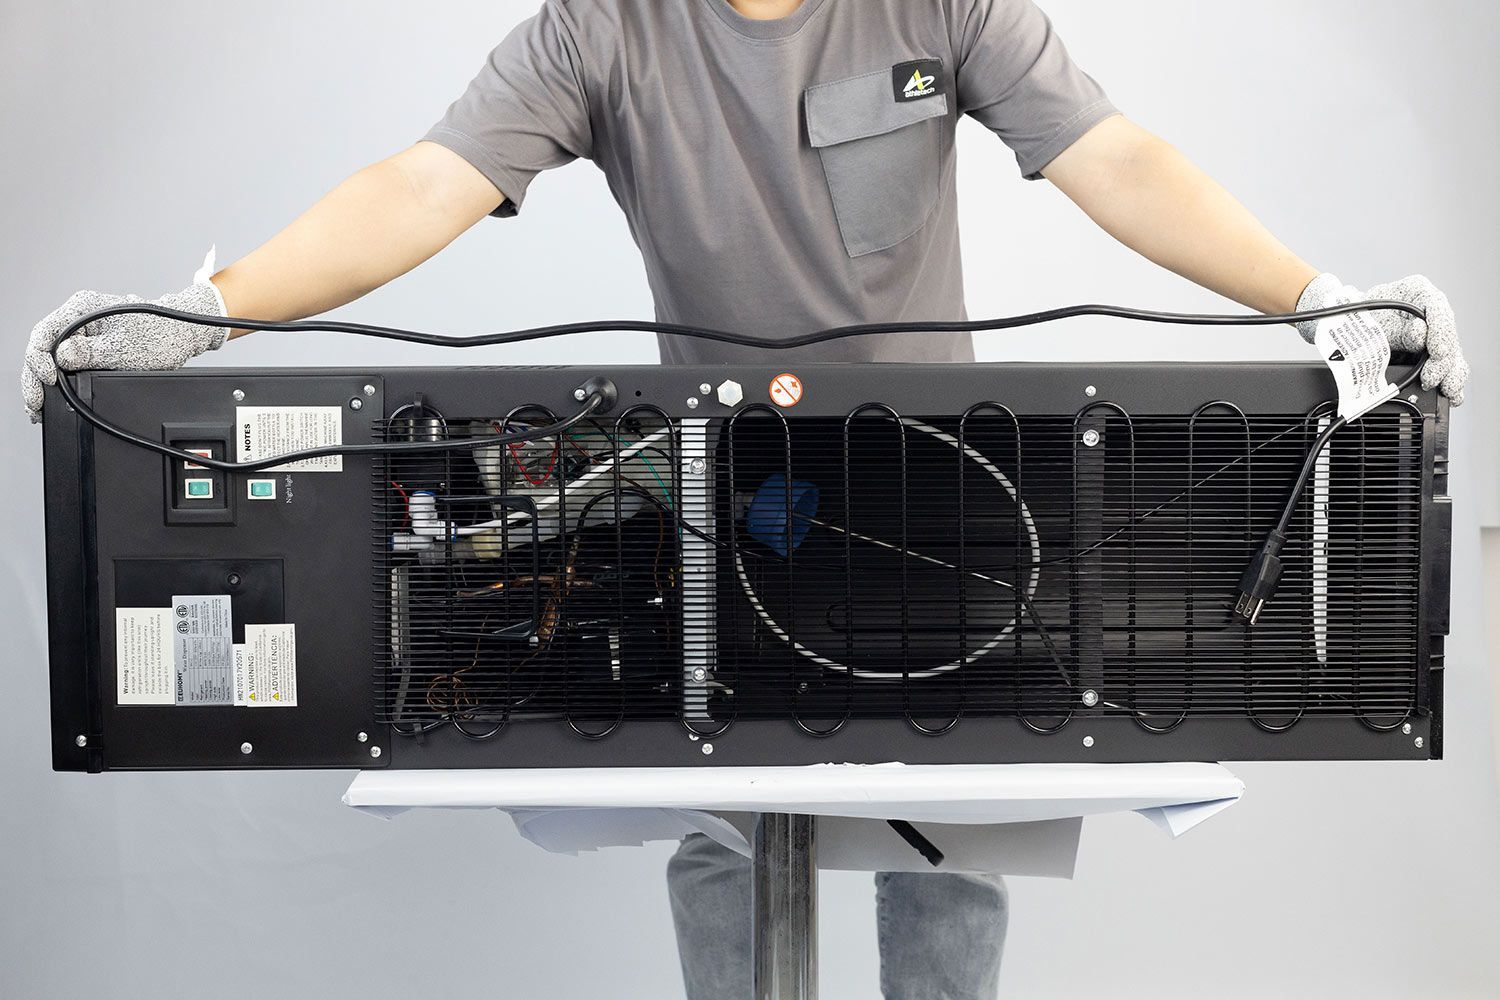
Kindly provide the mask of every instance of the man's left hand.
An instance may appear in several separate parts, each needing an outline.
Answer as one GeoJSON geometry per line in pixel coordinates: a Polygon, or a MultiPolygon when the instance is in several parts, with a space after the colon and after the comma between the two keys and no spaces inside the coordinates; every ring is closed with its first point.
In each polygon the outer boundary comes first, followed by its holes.
{"type": "MultiPolygon", "coordinates": [[[[1346,303],[1373,300],[1392,300],[1410,303],[1426,312],[1426,321],[1405,313],[1387,309],[1371,311],[1368,315],[1387,336],[1394,350],[1411,352],[1425,350],[1428,357],[1420,374],[1423,389],[1437,388],[1456,406],[1462,403],[1470,369],[1459,344],[1453,310],[1446,296],[1425,277],[1411,276],[1392,283],[1374,286],[1364,293],[1343,285],[1336,276],[1324,273],[1318,276],[1305,289],[1297,305],[1298,311],[1308,311],[1346,303]]],[[[1316,321],[1297,324],[1302,336],[1311,343],[1316,329],[1316,321]]]]}

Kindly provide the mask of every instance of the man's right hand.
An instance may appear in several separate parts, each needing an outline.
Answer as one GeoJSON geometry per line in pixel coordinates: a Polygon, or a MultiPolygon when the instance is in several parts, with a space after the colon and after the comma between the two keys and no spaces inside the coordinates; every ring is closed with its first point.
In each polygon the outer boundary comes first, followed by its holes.
{"type": "MultiPolygon", "coordinates": [[[[23,400],[32,423],[40,422],[44,386],[56,383],[58,366],[69,371],[85,369],[167,370],[181,367],[188,359],[221,346],[229,332],[227,328],[202,326],[148,314],[120,314],[93,322],[57,347],[57,365],[53,364],[52,350],[67,327],[86,314],[115,305],[147,302],[139,297],[84,291],[76,293],[34,327],[27,347],[21,377],[23,400]]],[[[222,298],[209,282],[203,280],[178,293],[162,297],[149,303],[176,310],[221,317],[226,314],[222,298]]]]}

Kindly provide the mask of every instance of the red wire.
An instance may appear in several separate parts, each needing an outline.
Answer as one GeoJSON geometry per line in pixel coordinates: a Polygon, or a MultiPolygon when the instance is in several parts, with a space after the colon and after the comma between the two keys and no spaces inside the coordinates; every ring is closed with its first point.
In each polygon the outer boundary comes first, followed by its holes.
{"type": "Polygon", "coordinates": [[[409,494],[404,490],[400,484],[391,479],[390,484],[401,496],[406,506],[406,519],[408,524],[412,522],[409,508],[410,498],[409,494]]]}
{"type": "Polygon", "coordinates": [[[519,452],[523,442],[513,442],[508,445],[511,451],[513,459],[521,470],[523,476],[531,486],[544,486],[552,476],[559,456],[560,446],[558,442],[554,443],[546,469],[539,478],[534,478],[526,464],[521,460],[519,452]]]}

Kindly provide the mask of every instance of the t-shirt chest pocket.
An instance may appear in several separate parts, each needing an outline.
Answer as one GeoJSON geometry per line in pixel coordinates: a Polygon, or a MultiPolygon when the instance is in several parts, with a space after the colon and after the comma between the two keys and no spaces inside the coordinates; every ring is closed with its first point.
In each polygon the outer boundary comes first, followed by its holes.
{"type": "Polygon", "coordinates": [[[808,141],[819,152],[842,238],[849,256],[854,257],[890,248],[922,229],[938,199],[941,181],[941,146],[949,101],[938,64],[923,74],[921,68],[936,61],[920,64],[902,97],[893,88],[891,68],[810,87],[803,94],[808,141]]]}

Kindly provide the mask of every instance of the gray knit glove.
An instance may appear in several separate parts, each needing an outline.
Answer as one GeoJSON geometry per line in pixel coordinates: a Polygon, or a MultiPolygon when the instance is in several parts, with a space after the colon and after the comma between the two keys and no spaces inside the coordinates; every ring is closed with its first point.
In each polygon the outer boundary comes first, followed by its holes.
{"type": "MultiPolygon", "coordinates": [[[[181,367],[188,359],[221,346],[229,333],[228,328],[201,326],[147,314],[122,314],[92,323],[58,347],[57,361],[67,371],[87,369],[166,370],[181,367]]],[[[67,326],[86,314],[112,305],[146,302],[140,297],[81,291],[35,326],[27,347],[21,377],[23,399],[32,423],[40,422],[44,385],[55,384],[58,375],[50,354],[54,345],[67,326]]],[[[226,315],[223,300],[215,287],[205,279],[178,293],[152,300],[151,304],[178,310],[220,317],[226,315]]]]}
{"type": "MultiPolygon", "coordinates": [[[[1412,352],[1426,349],[1428,356],[1421,373],[1421,384],[1425,390],[1437,386],[1455,407],[1462,403],[1470,369],[1459,344],[1454,313],[1446,296],[1425,277],[1413,276],[1392,283],[1375,286],[1363,293],[1344,285],[1337,277],[1325,273],[1314,279],[1302,293],[1297,306],[1298,311],[1312,310],[1340,304],[1371,300],[1390,300],[1406,302],[1423,309],[1428,317],[1426,323],[1408,314],[1389,310],[1372,311],[1366,315],[1387,335],[1393,350],[1412,352]]],[[[1313,343],[1317,322],[1298,323],[1298,330],[1309,343],[1313,343]]]]}

